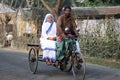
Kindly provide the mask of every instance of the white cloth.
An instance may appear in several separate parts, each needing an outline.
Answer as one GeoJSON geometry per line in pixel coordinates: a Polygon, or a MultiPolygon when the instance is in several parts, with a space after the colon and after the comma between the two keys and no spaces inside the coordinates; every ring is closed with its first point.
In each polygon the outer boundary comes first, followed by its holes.
{"type": "Polygon", "coordinates": [[[78,41],[76,41],[76,48],[77,48],[76,52],[80,54],[77,54],[78,57],[80,57],[81,50],[80,49],[80,45],[78,41]]]}
{"type": "Polygon", "coordinates": [[[77,52],[80,52],[80,46],[78,41],[76,41],[77,52]]]}
{"type": "Polygon", "coordinates": [[[27,23],[26,28],[26,33],[30,33],[28,34],[32,33],[32,27],[28,24],[30,23],[27,23]]]}
{"type": "Polygon", "coordinates": [[[12,34],[8,34],[6,37],[7,40],[12,40],[13,39],[13,35],[12,34]]]}
{"type": "Polygon", "coordinates": [[[40,40],[41,42],[40,41],[41,45],[41,46],[43,50],[43,58],[44,60],[47,59],[53,60],[54,63],[56,60],[56,41],[49,40],[41,38],[40,40]]]}
{"type": "Polygon", "coordinates": [[[53,23],[51,31],[50,31],[48,35],[46,32],[51,24],[52,23],[46,22],[44,25],[43,23],[42,30],[41,38],[43,38],[47,39],[49,37],[56,37],[56,23],[55,22],[53,23]]]}
{"type": "Polygon", "coordinates": [[[49,37],[56,37],[56,21],[55,23],[53,19],[53,23],[52,26],[49,32],[47,34],[47,31],[49,28],[51,24],[52,23],[47,22],[47,18],[50,16],[53,18],[52,14],[47,14],[45,17],[44,22],[43,20],[42,31],[40,39],[41,48],[43,49],[43,58],[44,60],[47,59],[54,61],[52,62],[56,61],[56,41],[48,40],[46,39],[49,37]]]}

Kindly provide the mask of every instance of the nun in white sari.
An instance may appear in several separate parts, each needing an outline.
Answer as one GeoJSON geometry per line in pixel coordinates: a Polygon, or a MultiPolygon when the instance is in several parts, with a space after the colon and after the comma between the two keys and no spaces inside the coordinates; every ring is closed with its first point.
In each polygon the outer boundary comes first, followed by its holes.
{"type": "Polygon", "coordinates": [[[41,48],[43,49],[43,60],[45,60],[47,64],[49,63],[53,64],[51,63],[56,61],[56,40],[55,42],[56,36],[56,21],[55,23],[54,18],[52,14],[47,14],[45,17],[45,18],[42,25],[42,31],[40,39],[41,48]]]}

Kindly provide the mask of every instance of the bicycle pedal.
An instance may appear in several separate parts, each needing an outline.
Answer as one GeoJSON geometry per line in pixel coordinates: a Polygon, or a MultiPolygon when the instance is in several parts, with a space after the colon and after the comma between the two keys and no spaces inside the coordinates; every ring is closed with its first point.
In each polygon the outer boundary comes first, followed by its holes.
{"type": "Polygon", "coordinates": [[[83,60],[81,59],[78,60],[80,61],[78,62],[83,63],[83,60]]]}

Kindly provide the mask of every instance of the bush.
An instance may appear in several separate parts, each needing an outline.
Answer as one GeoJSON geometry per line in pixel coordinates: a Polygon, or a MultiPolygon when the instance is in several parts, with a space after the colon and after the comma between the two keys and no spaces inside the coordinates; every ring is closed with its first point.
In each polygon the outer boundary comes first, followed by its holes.
{"type": "Polygon", "coordinates": [[[86,34],[82,36],[81,37],[81,42],[80,40],[81,46],[82,53],[83,53],[87,56],[98,57],[105,58],[109,58],[120,59],[120,42],[119,37],[120,39],[119,35],[120,36],[119,32],[116,30],[118,30],[117,26],[118,27],[116,24],[116,21],[113,19],[106,19],[103,21],[106,26],[106,28],[105,33],[106,31],[105,37],[102,37],[100,33],[100,26],[98,25],[96,29],[97,30],[92,33],[86,32],[86,34]]]}

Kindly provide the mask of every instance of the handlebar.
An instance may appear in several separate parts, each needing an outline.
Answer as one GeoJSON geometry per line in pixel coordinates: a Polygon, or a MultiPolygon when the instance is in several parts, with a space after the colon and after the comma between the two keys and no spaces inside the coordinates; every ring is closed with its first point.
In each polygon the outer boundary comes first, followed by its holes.
{"type": "Polygon", "coordinates": [[[68,34],[66,38],[66,39],[70,38],[72,39],[79,40],[77,39],[81,37],[78,36],[75,36],[75,35],[68,34]]]}
{"type": "Polygon", "coordinates": [[[60,42],[65,39],[71,39],[76,41],[81,37],[73,35],[69,34],[68,33],[65,37],[61,36],[59,36],[57,40],[59,41],[57,42],[60,42]]]}

